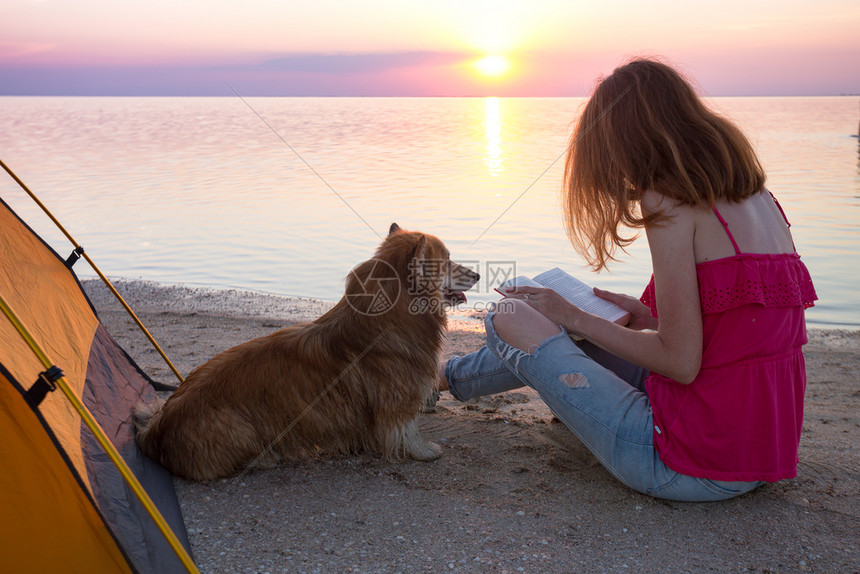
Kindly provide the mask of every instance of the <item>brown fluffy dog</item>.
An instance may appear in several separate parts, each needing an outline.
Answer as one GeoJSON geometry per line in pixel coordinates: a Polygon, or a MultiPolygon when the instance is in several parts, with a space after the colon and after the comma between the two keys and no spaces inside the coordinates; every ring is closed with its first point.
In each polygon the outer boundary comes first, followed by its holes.
{"type": "Polygon", "coordinates": [[[272,467],[281,460],[322,453],[376,452],[389,459],[433,460],[441,454],[440,447],[419,437],[416,419],[420,408],[435,386],[438,358],[447,322],[443,302],[464,302],[463,292],[478,280],[478,274],[449,260],[449,252],[437,237],[406,231],[394,224],[373,258],[353,269],[346,280],[345,296],[331,310],[312,323],[297,324],[226,350],[192,372],[164,405],[141,406],[137,411],[137,440],[143,452],[179,476],[198,481],[227,476],[248,467],[272,467]]]}

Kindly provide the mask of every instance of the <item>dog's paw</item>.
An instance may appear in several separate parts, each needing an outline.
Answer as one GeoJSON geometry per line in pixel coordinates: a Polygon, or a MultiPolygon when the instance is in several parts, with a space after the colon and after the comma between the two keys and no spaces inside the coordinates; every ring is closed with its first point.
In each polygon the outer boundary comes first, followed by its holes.
{"type": "Polygon", "coordinates": [[[424,442],[420,444],[413,445],[413,448],[407,453],[412,459],[423,461],[429,461],[434,460],[440,457],[442,453],[442,447],[436,443],[428,442],[424,442]]]}
{"type": "Polygon", "coordinates": [[[442,448],[437,444],[422,440],[418,430],[417,421],[414,419],[386,432],[383,440],[385,457],[390,460],[401,460],[408,458],[424,461],[435,460],[441,456],[442,448]]]}

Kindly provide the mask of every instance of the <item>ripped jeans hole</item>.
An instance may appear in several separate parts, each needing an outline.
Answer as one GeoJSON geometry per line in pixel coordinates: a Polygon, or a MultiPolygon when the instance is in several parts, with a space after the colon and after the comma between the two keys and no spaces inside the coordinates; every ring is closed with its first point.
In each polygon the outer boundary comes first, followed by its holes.
{"type": "Polygon", "coordinates": [[[518,369],[521,358],[522,359],[529,356],[529,354],[517,348],[500,342],[496,347],[498,354],[502,361],[510,364],[514,370],[518,369]]]}
{"type": "Polygon", "coordinates": [[[590,387],[587,377],[580,373],[564,373],[558,377],[558,380],[570,388],[586,388],[590,387]]]}

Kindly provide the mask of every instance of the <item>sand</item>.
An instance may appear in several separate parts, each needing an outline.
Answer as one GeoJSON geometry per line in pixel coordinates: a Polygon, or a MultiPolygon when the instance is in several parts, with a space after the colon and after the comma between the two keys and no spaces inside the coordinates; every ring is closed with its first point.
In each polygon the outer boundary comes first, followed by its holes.
{"type": "MultiPolygon", "coordinates": [[[[860,385],[856,373],[860,364],[860,332],[811,330],[806,353],[809,379],[798,478],[764,486],[748,495],[726,502],[701,504],[660,501],[637,493],[618,483],[548,410],[530,389],[460,403],[444,392],[435,411],[419,417],[424,436],[444,446],[442,458],[432,462],[387,463],[367,455],[303,461],[206,484],[174,479],[196,561],[202,572],[393,572],[860,572],[860,385]]],[[[224,349],[295,322],[315,318],[332,304],[326,302],[247,293],[160,286],[140,281],[115,283],[183,375],[224,349]]],[[[147,373],[159,381],[175,385],[178,381],[121,308],[98,282],[85,283],[104,325],[147,373]]],[[[478,312],[453,313],[445,355],[471,352],[483,344],[483,329],[478,312]]]]}

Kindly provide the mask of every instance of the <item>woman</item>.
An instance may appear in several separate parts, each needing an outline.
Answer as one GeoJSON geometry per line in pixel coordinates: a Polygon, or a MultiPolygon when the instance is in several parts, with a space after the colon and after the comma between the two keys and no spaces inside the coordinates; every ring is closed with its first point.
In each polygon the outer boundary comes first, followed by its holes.
{"type": "Polygon", "coordinates": [[[622,226],[644,228],[652,255],[653,277],[641,299],[598,290],[595,294],[625,307],[632,316],[625,327],[585,313],[550,290],[526,287],[515,288],[486,318],[487,346],[475,354],[454,358],[441,368],[440,385],[460,400],[528,385],[534,388],[553,411],[619,480],[636,490],[660,498],[691,501],[721,501],[750,491],[763,483],[795,476],[806,378],[801,348],[806,342],[804,311],[817,298],[808,271],[796,253],[784,214],[765,186],[764,172],[748,140],[734,125],[707,109],[685,78],[663,63],[639,59],[622,66],[598,84],[573,133],[565,168],[564,209],[566,229],[574,247],[598,271],[635,238],[622,236],[622,226]],[[585,339],[578,346],[568,334],[585,339]]]}

